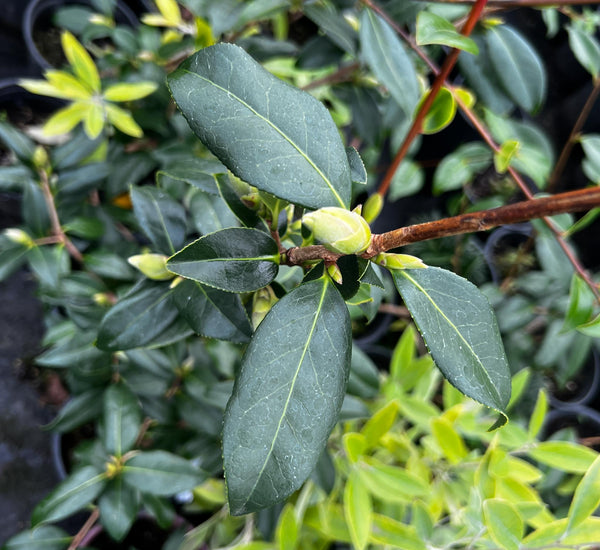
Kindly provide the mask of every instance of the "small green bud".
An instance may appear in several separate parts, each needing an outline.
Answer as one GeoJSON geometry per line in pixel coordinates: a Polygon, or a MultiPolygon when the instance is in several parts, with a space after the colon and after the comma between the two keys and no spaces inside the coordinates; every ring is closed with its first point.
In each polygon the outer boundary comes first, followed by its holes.
{"type": "Polygon", "coordinates": [[[379,215],[382,209],[384,204],[384,200],[383,196],[378,193],[373,193],[367,200],[363,206],[363,211],[362,215],[368,223],[372,223],[379,215]]]}
{"type": "Polygon", "coordinates": [[[322,243],[329,250],[346,255],[363,253],[368,247],[371,240],[371,232],[368,223],[357,213],[337,207],[326,207],[307,214],[302,218],[303,224],[311,230],[316,239],[322,243]]]}
{"type": "Polygon", "coordinates": [[[422,260],[414,256],[404,254],[386,253],[380,253],[371,260],[377,264],[388,269],[411,269],[426,268],[427,266],[422,260]]]}
{"type": "Polygon", "coordinates": [[[339,284],[343,284],[343,279],[341,271],[338,265],[334,263],[332,263],[327,266],[327,271],[332,280],[339,284]]]}
{"type": "Polygon", "coordinates": [[[102,307],[106,307],[114,305],[115,300],[111,295],[107,293],[100,292],[93,294],[92,298],[95,304],[102,307]]]}
{"type": "Polygon", "coordinates": [[[173,278],[176,276],[166,269],[167,256],[159,254],[153,254],[149,253],[147,254],[135,255],[128,258],[128,262],[144,274],[147,278],[154,280],[168,280],[173,278]]]}
{"type": "Polygon", "coordinates": [[[273,290],[269,285],[255,292],[253,296],[252,311],[251,317],[253,328],[256,329],[273,306],[278,300],[273,290]]]}
{"type": "Polygon", "coordinates": [[[33,239],[24,231],[18,228],[7,228],[3,233],[8,239],[14,243],[19,244],[27,248],[31,248],[35,245],[33,239]]]}
{"type": "Polygon", "coordinates": [[[41,146],[37,146],[34,151],[32,160],[34,165],[37,169],[45,169],[49,164],[49,158],[47,152],[45,148],[41,146]]]}

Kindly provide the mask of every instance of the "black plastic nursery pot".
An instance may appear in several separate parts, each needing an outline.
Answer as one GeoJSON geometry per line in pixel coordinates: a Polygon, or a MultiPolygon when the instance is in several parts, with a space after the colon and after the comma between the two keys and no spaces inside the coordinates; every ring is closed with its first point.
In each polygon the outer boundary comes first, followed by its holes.
{"type": "MultiPolygon", "coordinates": [[[[61,65],[59,54],[61,50],[59,29],[53,25],[53,16],[58,9],[68,6],[81,6],[87,8],[93,7],[91,0],[31,0],[24,14],[22,24],[22,30],[27,50],[32,61],[42,70],[61,65]]],[[[117,24],[134,27],[139,23],[135,12],[124,1],[120,0],[115,5],[114,17],[117,24]]],[[[144,6],[141,2],[138,6],[144,6]]]]}

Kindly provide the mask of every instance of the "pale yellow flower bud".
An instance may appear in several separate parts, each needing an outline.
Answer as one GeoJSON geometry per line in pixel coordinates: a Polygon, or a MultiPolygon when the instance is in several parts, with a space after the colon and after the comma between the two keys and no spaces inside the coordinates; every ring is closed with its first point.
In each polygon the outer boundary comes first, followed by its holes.
{"type": "Polygon", "coordinates": [[[269,285],[256,291],[253,296],[252,309],[252,313],[251,317],[253,328],[256,329],[273,306],[278,300],[273,290],[269,285]]]}
{"type": "Polygon", "coordinates": [[[30,248],[34,246],[34,243],[31,237],[24,231],[18,228],[9,228],[3,232],[6,237],[11,241],[17,244],[19,244],[25,247],[30,248]]]}
{"type": "Polygon", "coordinates": [[[384,200],[383,196],[378,193],[373,193],[367,200],[364,205],[362,214],[365,219],[368,223],[372,223],[379,215],[382,209],[384,204],[384,200]]]}
{"type": "Polygon", "coordinates": [[[405,254],[385,253],[380,253],[371,260],[379,265],[388,269],[411,269],[426,268],[427,266],[422,260],[417,257],[405,254]]]}
{"type": "Polygon", "coordinates": [[[371,232],[368,223],[357,213],[337,207],[326,207],[307,214],[302,218],[303,224],[311,230],[315,238],[331,251],[346,255],[363,253],[368,247],[371,239],[371,232]]]}
{"type": "Polygon", "coordinates": [[[150,254],[135,255],[128,258],[128,262],[144,274],[147,278],[154,280],[168,280],[173,278],[176,276],[166,269],[166,265],[167,257],[160,254],[150,254]]]}

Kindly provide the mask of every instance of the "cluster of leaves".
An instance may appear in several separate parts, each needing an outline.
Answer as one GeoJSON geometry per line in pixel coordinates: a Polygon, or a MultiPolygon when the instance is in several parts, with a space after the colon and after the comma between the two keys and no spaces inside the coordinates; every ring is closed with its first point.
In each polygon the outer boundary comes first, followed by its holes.
{"type": "MultiPolygon", "coordinates": [[[[38,364],[61,371],[72,397],[49,427],[62,434],[92,422],[95,436],[78,449],[74,471],[34,510],[33,528],[9,541],[5,548],[66,548],[71,538],[50,524],[94,504],[104,528],[116,541],[124,538],[142,508],[167,528],[177,514],[171,497],[192,491],[193,507],[218,512],[186,537],[176,531],[169,544],[192,548],[215,536],[218,544],[245,544],[254,538],[253,520],[228,517],[253,512],[264,524],[264,548],[316,547],[335,540],[363,548],[368,544],[421,548],[454,543],[534,547],[557,541],[574,546],[598,537],[594,511],[598,465],[595,452],[568,442],[541,443],[536,440],[546,409],[542,392],[528,429],[513,421],[496,434],[485,431],[495,422],[488,410],[457,391],[492,409],[498,427],[506,422],[512,378],[493,310],[476,285],[443,267],[457,266],[455,246],[445,259],[423,248],[427,268],[411,256],[369,254],[370,227],[381,205],[366,202],[363,218],[349,207],[374,186],[381,148],[400,145],[429,91],[422,86],[428,69],[399,38],[391,23],[370,7],[323,1],[298,6],[286,1],[194,1],[156,0],[158,12],[144,16],[138,29],[125,29],[100,16],[77,26],[71,12],[62,13],[64,25],[80,36],[96,59],[69,32],[62,35],[69,71],[48,70],[45,81],[24,81],[27,90],[73,101],[46,122],[47,136],[71,130],[69,141],[44,147],[6,122],[0,122],[0,138],[15,156],[13,165],[1,167],[0,190],[18,192],[23,198],[23,225],[0,236],[0,279],[27,263],[37,277],[48,329],[38,364]],[[414,358],[414,330],[405,329],[387,378],[379,389],[377,370],[352,343],[352,322],[371,323],[390,287],[401,296],[433,357],[414,358]],[[570,473],[583,474],[566,520],[548,510],[534,487],[545,475],[515,454],[570,473]],[[293,254],[308,250],[316,241],[325,245],[325,257],[296,261],[293,254]],[[293,39],[296,20],[319,27],[307,41],[293,39]],[[442,409],[437,405],[440,371],[445,378],[442,409]],[[311,95],[295,86],[321,80],[311,95]],[[340,126],[360,150],[344,145],[340,126]],[[110,38],[104,50],[93,42],[99,36],[110,38]],[[333,86],[341,72],[349,81],[333,86]],[[216,36],[237,42],[214,44],[216,36]],[[112,104],[127,101],[128,111],[112,104]]],[[[536,51],[515,27],[487,18],[470,39],[457,33],[454,24],[469,8],[391,2],[387,7],[397,24],[411,27],[417,45],[436,57],[446,47],[460,47],[459,67],[465,83],[442,88],[423,124],[424,133],[436,133],[452,123],[459,107],[476,108],[499,146],[493,153],[479,140],[463,144],[442,159],[433,176],[433,193],[472,190],[479,174],[492,171],[498,183],[513,167],[543,188],[554,163],[551,143],[533,123],[511,119],[515,107],[533,114],[545,100],[546,75],[536,51]]],[[[592,320],[596,305],[587,284],[574,276],[552,236],[543,234],[536,246],[546,280],[531,272],[506,302],[497,286],[485,290],[500,311],[500,328],[509,340],[524,335],[535,306],[548,309],[547,349],[562,329],[570,341],[535,367],[566,363],[563,380],[573,372],[572,353],[584,361],[598,323],[592,320]],[[517,290],[534,288],[524,306],[517,290]],[[557,306],[547,280],[563,299],[557,306]]],[[[426,175],[416,160],[418,143],[393,177],[390,199],[412,195],[423,187],[426,175]]],[[[573,24],[568,32],[583,66],[593,68],[593,25],[573,24]]],[[[594,135],[583,137],[586,175],[595,174],[598,143],[594,135]]],[[[532,365],[526,349],[510,346],[517,368],[532,365]]],[[[488,206],[505,197],[497,192],[471,207],[488,206]]],[[[565,222],[564,231],[573,232],[593,219],[565,222]]]]}

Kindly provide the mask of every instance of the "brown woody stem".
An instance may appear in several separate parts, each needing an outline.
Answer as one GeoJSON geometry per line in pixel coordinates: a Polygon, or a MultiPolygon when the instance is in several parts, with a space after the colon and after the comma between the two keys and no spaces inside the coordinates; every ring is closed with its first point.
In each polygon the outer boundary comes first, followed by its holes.
{"type": "MultiPolygon", "coordinates": [[[[386,233],[373,235],[370,246],[362,257],[369,259],[382,252],[414,243],[432,239],[487,230],[502,225],[522,222],[563,213],[583,211],[600,206],[600,188],[594,187],[541,198],[527,200],[493,209],[470,213],[400,228],[386,233]]],[[[286,264],[291,265],[299,265],[309,261],[320,260],[335,261],[342,255],[334,253],[319,245],[300,248],[290,248],[286,253],[286,264]]]]}
{"type": "MultiPolygon", "coordinates": [[[[429,92],[419,109],[416,115],[411,127],[400,148],[388,169],[381,183],[377,192],[383,196],[386,194],[391,184],[393,177],[402,161],[405,157],[414,140],[422,132],[422,124],[434,101],[456,63],[460,53],[459,49],[453,48],[446,58],[440,70],[437,74],[429,92]]],[[[466,22],[461,31],[464,36],[469,36],[480,17],[482,12],[486,5],[488,0],[476,0],[466,22]]],[[[371,7],[373,5],[369,2],[364,2],[371,7]]]]}
{"type": "Polygon", "coordinates": [[[72,258],[81,263],[83,263],[83,256],[63,231],[58,215],[49,182],[47,173],[43,170],[39,170],[40,184],[50,219],[53,235],[57,238],[59,242],[63,243],[68,252],[72,258]]]}
{"type": "Polygon", "coordinates": [[[559,158],[549,179],[546,189],[550,191],[554,190],[565,168],[573,147],[577,140],[585,122],[589,116],[592,109],[600,93],[600,77],[594,81],[594,86],[583,107],[560,154],[559,158]]]}
{"type": "Polygon", "coordinates": [[[69,545],[68,550],[74,550],[78,548],[87,534],[94,525],[98,519],[100,515],[99,508],[94,508],[94,509],[78,533],[74,537],[69,545]]]}
{"type": "MultiPolygon", "coordinates": [[[[571,5],[586,5],[597,4],[598,0],[525,0],[489,0],[489,6],[494,7],[508,7],[512,8],[529,7],[551,7],[571,5]]],[[[436,3],[459,4],[469,5],[474,4],[476,0],[435,0],[436,3]]],[[[420,0],[423,1],[431,1],[429,0],[420,0]]]]}

